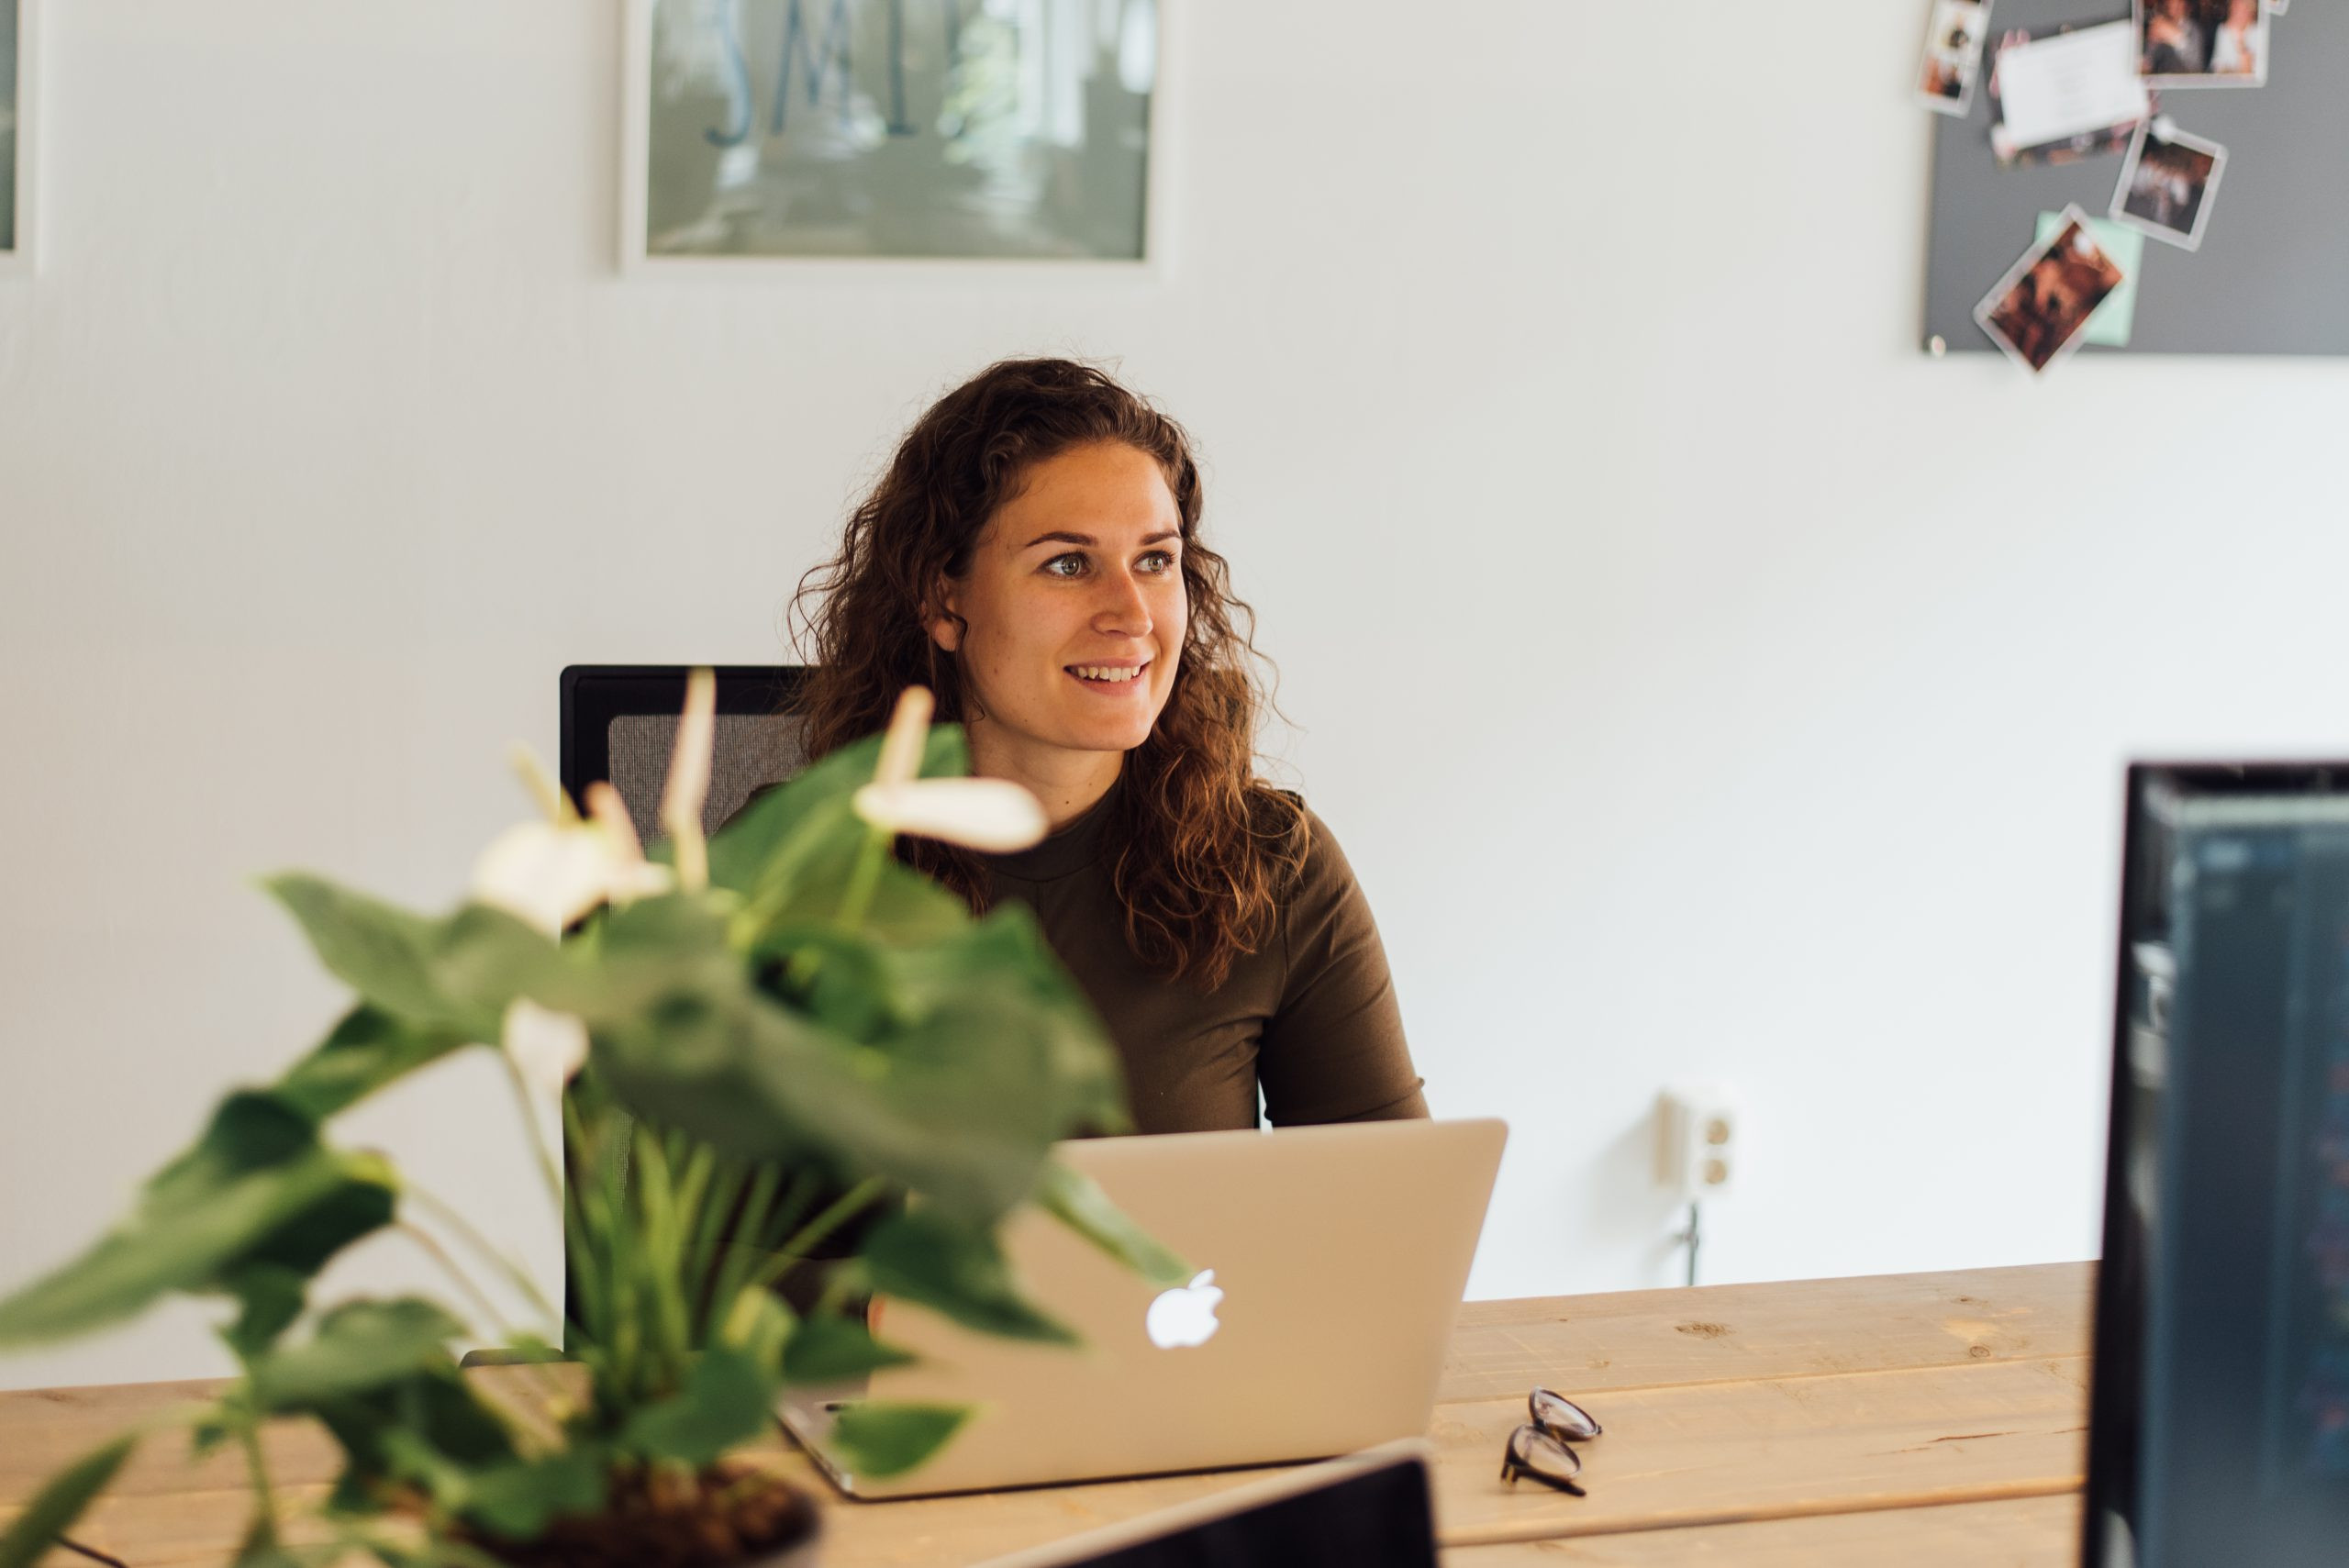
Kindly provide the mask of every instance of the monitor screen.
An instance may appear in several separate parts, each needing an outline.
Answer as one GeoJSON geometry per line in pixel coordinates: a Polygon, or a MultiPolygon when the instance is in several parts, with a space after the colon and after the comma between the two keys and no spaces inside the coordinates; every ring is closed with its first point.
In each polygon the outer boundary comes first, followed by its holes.
{"type": "Polygon", "coordinates": [[[2349,764],[2244,768],[2135,768],[2131,773],[2104,1255],[2099,1298],[2086,1549],[2087,1568],[2156,1568],[2220,1562],[2278,1565],[2349,1562],[2349,764]]]}

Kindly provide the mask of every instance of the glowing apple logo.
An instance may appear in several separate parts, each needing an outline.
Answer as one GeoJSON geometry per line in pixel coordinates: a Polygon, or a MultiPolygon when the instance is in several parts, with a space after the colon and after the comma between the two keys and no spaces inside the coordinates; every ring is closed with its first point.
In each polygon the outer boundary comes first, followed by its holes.
{"type": "Polygon", "coordinates": [[[1211,1268],[1197,1274],[1186,1286],[1167,1289],[1153,1299],[1146,1313],[1145,1329],[1151,1341],[1161,1349],[1193,1348],[1205,1344],[1221,1327],[1215,1311],[1226,1293],[1213,1284],[1214,1272],[1211,1268]]]}

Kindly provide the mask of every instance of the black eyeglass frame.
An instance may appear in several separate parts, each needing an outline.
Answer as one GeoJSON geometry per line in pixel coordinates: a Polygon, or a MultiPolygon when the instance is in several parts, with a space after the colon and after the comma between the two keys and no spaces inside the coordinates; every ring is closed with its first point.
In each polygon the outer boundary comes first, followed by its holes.
{"type": "Polygon", "coordinates": [[[1537,1386],[1528,1395],[1529,1421],[1517,1427],[1511,1433],[1504,1455],[1499,1479],[1512,1485],[1521,1475],[1576,1496],[1587,1496],[1586,1490],[1571,1478],[1582,1469],[1580,1455],[1567,1440],[1587,1440],[1602,1434],[1604,1429],[1586,1409],[1548,1389],[1537,1386]],[[1546,1473],[1533,1462],[1532,1453],[1539,1447],[1568,1468],[1564,1475],[1546,1473]]]}

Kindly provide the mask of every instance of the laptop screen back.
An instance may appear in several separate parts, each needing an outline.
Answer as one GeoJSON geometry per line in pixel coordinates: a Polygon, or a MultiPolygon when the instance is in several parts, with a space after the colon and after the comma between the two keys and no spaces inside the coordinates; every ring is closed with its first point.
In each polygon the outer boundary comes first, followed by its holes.
{"type": "Polygon", "coordinates": [[[2349,765],[2232,769],[2143,767],[2132,770],[2104,1262],[2100,1282],[2085,1564],[2089,1568],[2154,1568],[2203,1563],[2340,1563],[2349,1540],[2349,765]]]}
{"type": "Polygon", "coordinates": [[[1437,1568],[1433,1518],[1424,1446],[1416,1442],[1371,1451],[1098,1531],[1067,1542],[994,1561],[982,1568],[1437,1568]]]}

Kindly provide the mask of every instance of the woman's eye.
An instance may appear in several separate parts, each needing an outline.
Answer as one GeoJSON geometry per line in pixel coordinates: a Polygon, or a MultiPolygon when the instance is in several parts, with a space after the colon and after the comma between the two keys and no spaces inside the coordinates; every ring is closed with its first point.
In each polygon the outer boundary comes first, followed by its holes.
{"type": "MultiPolygon", "coordinates": [[[[1089,573],[1091,567],[1089,557],[1081,552],[1073,551],[1052,557],[1040,568],[1044,574],[1063,578],[1076,578],[1089,573]]],[[[1172,551],[1152,550],[1138,558],[1137,568],[1145,574],[1163,575],[1175,571],[1178,561],[1172,551]]]]}

